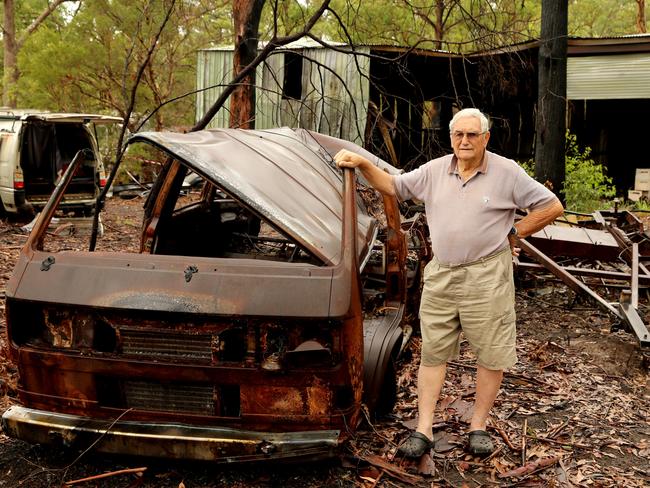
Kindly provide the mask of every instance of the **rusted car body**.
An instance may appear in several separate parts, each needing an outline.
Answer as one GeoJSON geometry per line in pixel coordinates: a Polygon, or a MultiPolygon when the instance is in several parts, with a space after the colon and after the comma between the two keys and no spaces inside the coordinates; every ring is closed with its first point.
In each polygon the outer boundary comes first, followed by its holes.
{"type": "MultiPolygon", "coordinates": [[[[341,146],[362,150],[344,141],[301,130],[242,131],[228,129],[187,134],[143,133],[134,136],[129,143],[144,143],[162,150],[167,159],[145,205],[140,252],[48,251],[46,230],[70,177],[64,177],[27,241],[7,288],[7,332],[10,351],[19,368],[19,405],[3,414],[4,432],[32,443],[95,444],[100,451],[228,462],[330,456],[359,423],[363,403],[374,411],[389,406],[395,379],[392,365],[406,338],[403,326],[409,287],[416,287],[423,262],[428,258],[423,219],[418,214],[403,222],[395,198],[379,199],[379,220],[370,214],[351,170],[339,171],[331,157],[341,146]],[[181,205],[182,181],[191,170],[205,180],[199,198],[181,205]]],[[[388,172],[396,169],[374,158],[388,172]]]]}

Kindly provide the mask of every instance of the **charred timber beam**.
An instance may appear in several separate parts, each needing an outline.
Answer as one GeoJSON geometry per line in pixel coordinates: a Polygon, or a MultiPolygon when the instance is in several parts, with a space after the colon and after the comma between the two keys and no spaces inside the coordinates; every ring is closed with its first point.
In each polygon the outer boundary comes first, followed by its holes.
{"type": "Polygon", "coordinates": [[[543,253],[524,239],[519,239],[519,246],[524,252],[537,261],[558,278],[562,280],[568,287],[577,293],[582,293],[592,298],[602,308],[619,318],[622,318],[618,310],[583,283],[577,279],[556,263],[549,257],[543,253]]]}

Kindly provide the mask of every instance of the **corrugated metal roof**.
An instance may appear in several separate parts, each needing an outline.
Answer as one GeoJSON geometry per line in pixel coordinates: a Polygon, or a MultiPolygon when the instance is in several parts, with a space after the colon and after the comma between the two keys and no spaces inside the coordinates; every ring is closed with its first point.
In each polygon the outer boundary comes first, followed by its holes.
{"type": "Polygon", "coordinates": [[[632,54],[604,55],[577,57],[569,57],[567,67],[567,95],[569,99],[645,99],[650,98],[650,53],[634,53],[632,54]]]}
{"type": "MultiPolygon", "coordinates": [[[[316,48],[327,48],[327,46],[323,46],[323,44],[311,38],[304,37],[295,41],[277,48],[276,51],[289,49],[316,48]]],[[[229,45],[216,46],[202,49],[201,51],[233,51],[233,45],[229,45]]],[[[339,47],[348,46],[348,43],[330,41],[332,40],[323,39],[323,42],[329,46],[339,47]]],[[[264,41],[260,41],[259,44],[260,49],[268,43],[264,41]]]]}

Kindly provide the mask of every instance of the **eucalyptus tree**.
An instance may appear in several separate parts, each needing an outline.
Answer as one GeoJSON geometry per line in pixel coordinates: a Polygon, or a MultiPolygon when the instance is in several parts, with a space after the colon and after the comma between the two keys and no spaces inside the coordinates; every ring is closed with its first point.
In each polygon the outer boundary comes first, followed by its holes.
{"type": "Polygon", "coordinates": [[[68,2],[79,3],[74,0],[55,0],[51,2],[41,1],[37,2],[33,1],[17,2],[21,10],[16,11],[16,5],[13,0],[3,0],[3,21],[2,28],[3,50],[3,105],[15,109],[17,101],[17,95],[16,90],[20,74],[17,61],[18,55],[29,38],[57,9],[62,4],[68,2]],[[19,25],[15,24],[18,15],[19,25]]]}
{"type": "MultiPolygon", "coordinates": [[[[639,10],[644,10],[646,0],[570,0],[568,4],[569,8],[569,25],[568,30],[570,35],[582,37],[600,37],[626,35],[640,32],[639,10]]],[[[645,28],[645,18],[642,27],[645,28]]]]}
{"type": "Polygon", "coordinates": [[[147,57],[152,42],[157,43],[148,60],[137,89],[134,109],[129,121],[130,128],[135,129],[147,118],[152,128],[173,127],[183,128],[190,125],[194,117],[192,96],[179,96],[193,91],[195,84],[196,50],[231,40],[232,27],[228,0],[175,0],[173,11],[162,32],[158,31],[172,0],[147,0],[135,3],[128,0],[93,0],[82,5],[63,27],[47,27],[35,34],[19,60],[25,75],[21,81],[21,99],[43,108],[72,111],[101,111],[125,116],[129,107],[130,92],[139,69],[147,57]]]}

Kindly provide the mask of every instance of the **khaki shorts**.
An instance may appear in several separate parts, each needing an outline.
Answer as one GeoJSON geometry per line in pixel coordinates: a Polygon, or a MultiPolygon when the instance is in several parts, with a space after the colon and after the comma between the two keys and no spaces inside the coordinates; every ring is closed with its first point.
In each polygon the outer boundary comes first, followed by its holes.
{"type": "Polygon", "coordinates": [[[510,249],[506,249],[472,263],[454,266],[441,265],[435,257],[424,269],[424,285],[421,299],[420,312],[422,343],[422,364],[426,366],[437,366],[459,355],[460,337],[461,330],[477,356],[479,365],[492,370],[502,370],[513,366],[517,361],[515,345],[516,329],[515,322],[513,270],[510,249]]]}

